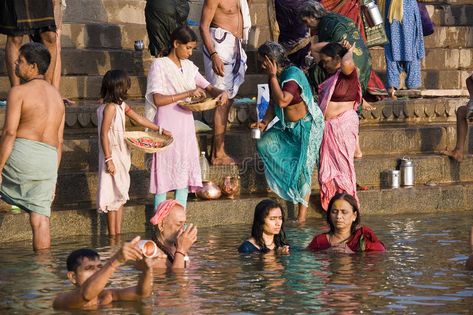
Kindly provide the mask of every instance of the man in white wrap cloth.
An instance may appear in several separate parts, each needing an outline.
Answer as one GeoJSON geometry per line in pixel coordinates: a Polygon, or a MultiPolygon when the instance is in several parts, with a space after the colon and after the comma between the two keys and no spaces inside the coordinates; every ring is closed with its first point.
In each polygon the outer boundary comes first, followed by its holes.
{"type": "Polygon", "coordinates": [[[247,57],[241,43],[246,43],[251,25],[248,2],[251,0],[205,0],[204,2],[200,26],[200,31],[204,46],[204,55],[205,75],[207,80],[215,87],[228,93],[230,100],[226,106],[221,106],[216,109],[214,117],[214,136],[211,160],[212,164],[217,165],[222,165],[235,164],[234,160],[226,154],[224,147],[224,139],[229,111],[233,99],[236,95],[240,86],[244,81],[245,72],[247,67],[247,57]]]}

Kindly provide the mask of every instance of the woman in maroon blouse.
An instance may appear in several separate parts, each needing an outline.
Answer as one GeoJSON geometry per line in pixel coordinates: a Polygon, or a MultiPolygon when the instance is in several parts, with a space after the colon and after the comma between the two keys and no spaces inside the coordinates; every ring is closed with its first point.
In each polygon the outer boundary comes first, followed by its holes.
{"type": "Polygon", "coordinates": [[[330,231],[326,233],[320,234],[315,236],[307,248],[312,251],[317,251],[331,248],[335,250],[350,253],[365,251],[385,251],[384,245],[370,228],[359,225],[360,221],[360,214],[357,203],[354,197],[345,193],[340,194],[336,194],[330,201],[327,214],[327,221],[330,227],[330,231]]]}

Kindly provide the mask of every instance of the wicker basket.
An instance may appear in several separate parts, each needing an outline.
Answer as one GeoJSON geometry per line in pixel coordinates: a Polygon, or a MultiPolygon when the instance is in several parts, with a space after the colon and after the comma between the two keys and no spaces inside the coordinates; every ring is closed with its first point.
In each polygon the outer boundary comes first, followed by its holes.
{"type": "Polygon", "coordinates": [[[217,105],[217,100],[213,98],[207,98],[202,101],[198,102],[181,102],[178,104],[182,107],[194,112],[198,112],[203,111],[214,109],[217,105]]]}
{"type": "Polygon", "coordinates": [[[125,139],[130,148],[138,150],[147,153],[155,153],[167,149],[169,145],[173,142],[173,137],[165,135],[154,132],[134,131],[129,131],[125,133],[125,139]],[[150,138],[154,141],[158,142],[163,144],[163,146],[156,148],[143,147],[135,144],[129,139],[138,139],[143,137],[150,138]]]}

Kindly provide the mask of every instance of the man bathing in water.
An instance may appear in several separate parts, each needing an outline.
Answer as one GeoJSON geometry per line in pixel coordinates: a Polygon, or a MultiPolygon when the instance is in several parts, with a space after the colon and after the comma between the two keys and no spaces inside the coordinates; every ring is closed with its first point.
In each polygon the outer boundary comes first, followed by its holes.
{"type": "Polygon", "coordinates": [[[212,164],[235,164],[235,161],[226,154],[224,148],[224,139],[229,111],[234,98],[238,92],[239,87],[244,81],[247,57],[241,43],[246,42],[248,38],[248,33],[251,26],[248,4],[247,0],[205,0],[204,2],[200,26],[200,31],[204,46],[204,61],[206,78],[211,84],[217,88],[227,92],[230,99],[226,106],[220,106],[215,110],[214,119],[215,127],[212,153],[211,158],[212,164]]]}
{"type": "Polygon", "coordinates": [[[8,94],[6,116],[0,143],[0,171],[2,175],[0,191],[1,199],[10,204],[16,205],[30,214],[30,219],[33,235],[33,246],[34,250],[46,249],[50,247],[49,219],[56,186],[57,172],[61,157],[61,151],[65,118],[64,104],[60,94],[52,85],[45,81],[45,74],[51,61],[51,55],[44,45],[37,43],[29,43],[21,46],[15,68],[15,73],[25,83],[12,87],[8,94]]]}
{"type": "Polygon", "coordinates": [[[77,287],[72,291],[60,294],[54,299],[53,306],[56,309],[94,309],[100,306],[108,305],[114,301],[136,301],[150,296],[152,292],[153,282],[153,270],[151,266],[152,258],[144,258],[144,264],[145,266],[138,282],[137,286],[119,289],[104,289],[111,276],[120,265],[130,260],[135,261],[142,260],[143,256],[141,251],[137,246],[140,239],[138,235],[130,242],[124,243],[120,249],[110,258],[106,264],[102,266],[99,254],[94,250],[85,248],[74,251],[67,257],[67,278],[77,287]]]}

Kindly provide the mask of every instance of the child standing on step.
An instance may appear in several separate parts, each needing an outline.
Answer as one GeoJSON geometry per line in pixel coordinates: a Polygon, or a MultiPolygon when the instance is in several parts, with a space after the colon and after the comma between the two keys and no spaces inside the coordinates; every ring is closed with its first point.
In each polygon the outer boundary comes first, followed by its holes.
{"type": "Polygon", "coordinates": [[[166,193],[175,189],[175,199],[186,208],[188,191],[202,186],[198,146],[195,133],[194,118],[192,112],[178,105],[178,101],[190,100],[191,97],[201,97],[206,95],[205,91],[218,100],[218,105],[225,105],[229,99],[227,93],[212,86],[199,72],[194,63],[188,60],[197,44],[197,35],[187,26],[180,26],[171,35],[171,40],[169,52],[165,57],[158,58],[152,63],[148,75],[145,110],[146,117],[172,132],[174,140],[172,146],[165,151],[153,155],[150,179],[150,192],[155,194],[154,203],[154,210],[166,198],[166,193]]]}
{"type": "MultiPolygon", "coordinates": [[[[130,79],[126,72],[119,70],[110,70],[105,75],[103,79],[100,93],[103,101],[101,106],[97,109],[98,123],[99,147],[99,171],[97,199],[97,208],[100,213],[107,213],[108,232],[111,237],[121,233],[121,226],[123,215],[123,209],[124,205],[129,198],[128,192],[130,185],[130,179],[129,172],[131,164],[131,159],[130,152],[127,146],[124,135],[125,131],[126,116],[143,126],[152,130],[158,131],[160,127],[133,111],[131,107],[124,102],[127,98],[127,92],[130,87],[131,83],[130,79]]],[[[170,135],[170,132],[164,131],[165,134],[170,135]]]]}

